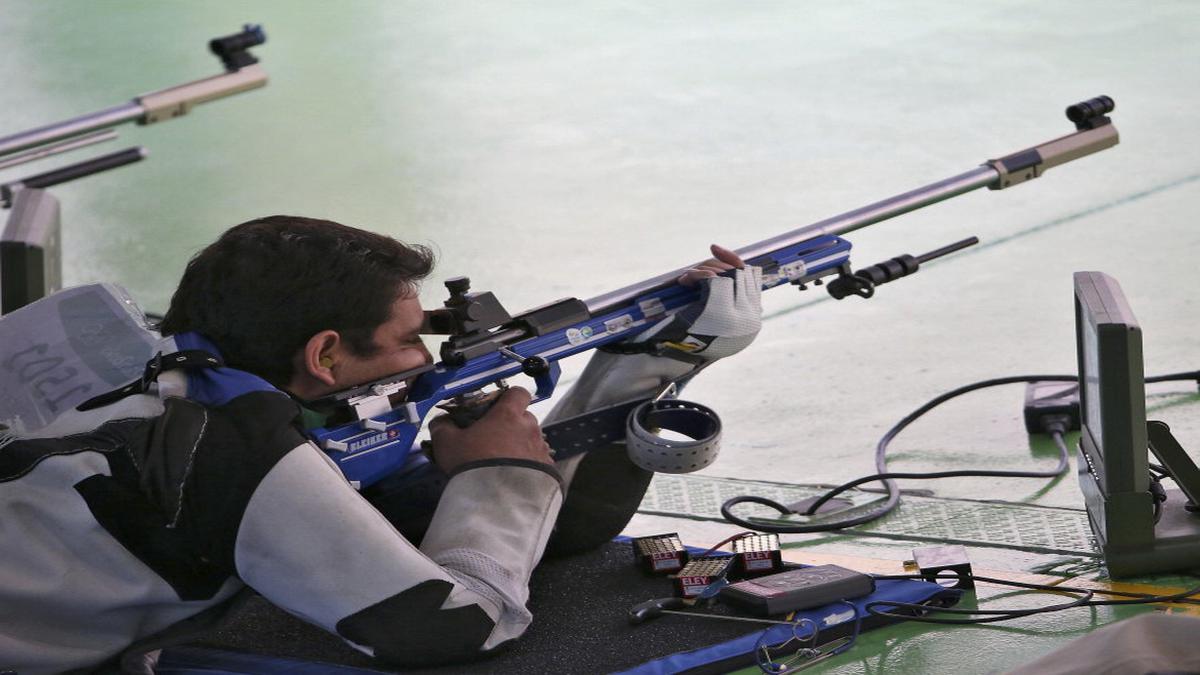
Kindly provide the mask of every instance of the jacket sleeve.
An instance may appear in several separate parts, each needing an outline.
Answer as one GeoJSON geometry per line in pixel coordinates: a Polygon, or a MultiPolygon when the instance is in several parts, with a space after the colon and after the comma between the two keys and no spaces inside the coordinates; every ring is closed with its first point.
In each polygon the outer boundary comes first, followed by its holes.
{"type": "Polygon", "coordinates": [[[269,600],[297,616],[337,634],[362,651],[397,664],[418,665],[469,659],[521,635],[532,619],[526,604],[529,576],[542,553],[562,500],[561,480],[552,466],[517,460],[497,460],[467,464],[451,476],[420,550],[398,534],[391,524],[352,489],[329,459],[307,442],[283,456],[260,482],[249,500],[236,536],[235,563],[239,577],[269,600]]]}

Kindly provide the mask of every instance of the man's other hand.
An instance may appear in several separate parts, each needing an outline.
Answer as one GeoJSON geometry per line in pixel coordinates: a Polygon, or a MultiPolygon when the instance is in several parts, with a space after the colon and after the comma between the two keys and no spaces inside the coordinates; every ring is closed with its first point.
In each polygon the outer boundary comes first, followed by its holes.
{"type": "Polygon", "coordinates": [[[722,272],[732,269],[744,269],[745,264],[741,257],[733,251],[712,243],[710,250],[714,257],[687,271],[676,280],[683,286],[693,286],[705,279],[714,277],[722,272]]]}
{"type": "Polygon", "coordinates": [[[439,416],[430,422],[432,441],[432,460],[446,473],[452,473],[458,466],[470,462],[493,459],[521,459],[552,463],[549,447],[544,438],[536,417],[527,410],[532,397],[528,391],[517,386],[504,391],[480,419],[466,428],[459,428],[446,416],[439,416]]]}
{"type": "Polygon", "coordinates": [[[701,299],[672,317],[663,321],[637,337],[636,341],[651,340],[705,362],[710,362],[737,353],[750,344],[761,329],[761,290],[762,269],[755,266],[747,266],[737,253],[714,244],[710,249],[714,258],[699,264],[676,279],[681,285],[700,287],[701,299]]]}

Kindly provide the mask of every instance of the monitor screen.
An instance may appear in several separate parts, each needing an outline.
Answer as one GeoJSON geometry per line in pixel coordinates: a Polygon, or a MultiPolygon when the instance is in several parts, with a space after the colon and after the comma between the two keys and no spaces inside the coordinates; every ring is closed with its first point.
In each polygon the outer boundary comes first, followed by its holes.
{"type": "Polygon", "coordinates": [[[1093,320],[1083,320],[1080,325],[1082,331],[1080,355],[1080,388],[1082,421],[1085,425],[1090,421],[1089,429],[1098,448],[1103,448],[1103,427],[1098,423],[1101,419],[1100,408],[1100,379],[1098,334],[1093,320]]]}
{"type": "Polygon", "coordinates": [[[1079,272],[1074,275],[1078,366],[1080,385],[1082,425],[1080,446],[1096,475],[1097,481],[1108,494],[1148,490],[1148,454],[1147,450],[1141,329],[1116,279],[1099,272],[1079,272]]]}

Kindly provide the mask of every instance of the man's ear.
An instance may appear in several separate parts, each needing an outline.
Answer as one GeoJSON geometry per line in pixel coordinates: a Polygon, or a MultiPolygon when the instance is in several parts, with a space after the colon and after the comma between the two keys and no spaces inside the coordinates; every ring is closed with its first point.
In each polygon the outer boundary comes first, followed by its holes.
{"type": "Polygon", "coordinates": [[[323,330],[312,336],[305,345],[301,357],[301,368],[305,374],[329,386],[335,386],[335,379],[334,370],[337,366],[337,359],[341,352],[340,336],[338,332],[333,330],[323,330]]]}

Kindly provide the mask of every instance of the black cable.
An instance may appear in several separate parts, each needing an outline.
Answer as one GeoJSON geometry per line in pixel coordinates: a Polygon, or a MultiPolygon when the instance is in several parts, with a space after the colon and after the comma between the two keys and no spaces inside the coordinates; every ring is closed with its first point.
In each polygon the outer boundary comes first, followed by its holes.
{"type": "MultiPolygon", "coordinates": [[[[1038,614],[1046,613],[1084,606],[1094,598],[1095,591],[1090,589],[1066,589],[1053,586],[1012,581],[972,575],[962,575],[955,578],[970,578],[976,581],[1006,585],[1024,589],[1065,594],[1078,593],[1080,597],[1076,598],[1070,602],[1033,608],[996,610],[953,608],[935,608],[919,603],[880,601],[866,604],[864,608],[868,613],[895,618],[907,617],[910,621],[953,625],[991,623],[1038,614]],[[969,619],[941,619],[924,615],[933,612],[967,615],[987,615],[991,618],[969,619]],[[914,616],[873,609],[882,606],[903,609],[922,610],[914,616]]],[[[924,575],[911,574],[909,575],[883,575],[874,577],[878,579],[912,579],[929,580],[924,575]]]]}
{"type": "Polygon", "coordinates": [[[1158,524],[1162,515],[1163,504],[1167,499],[1167,495],[1165,489],[1161,483],[1162,476],[1156,476],[1152,471],[1148,487],[1153,500],[1153,510],[1152,521],[1154,525],[1158,524]]]}
{"type": "Polygon", "coordinates": [[[1148,384],[1172,381],[1176,381],[1195,380],[1200,387],[1200,371],[1192,371],[1188,372],[1183,372],[1145,378],[1144,382],[1148,384]]]}
{"type": "MultiPolygon", "coordinates": [[[[1034,608],[1006,610],[989,610],[953,608],[936,608],[921,604],[886,601],[868,603],[864,608],[868,613],[903,620],[939,624],[971,624],[990,623],[1079,607],[1145,604],[1165,602],[1178,602],[1190,604],[1200,604],[1193,596],[1200,594],[1200,586],[1173,594],[1159,595],[1114,591],[1087,589],[1065,586],[1053,586],[971,575],[966,575],[977,581],[1038,591],[1061,593],[1079,593],[1080,597],[1071,602],[1034,608]],[[934,612],[956,614],[989,615],[985,618],[973,619],[941,619],[925,615],[934,612]],[[1134,596],[1129,599],[1115,600],[1092,600],[1096,593],[1103,595],[1134,596]],[[879,607],[914,610],[918,612],[917,616],[896,613],[879,609],[879,607]]],[[[928,579],[923,574],[879,575],[875,579],[928,579]]]]}
{"type": "MultiPolygon", "coordinates": [[[[830,523],[806,525],[776,525],[752,522],[733,515],[732,508],[741,503],[755,503],[775,509],[781,514],[794,513],[792,509],[771,499],[753,496],[738,496],[725,501],[720,508],[725,520],[740,526],[765,532],[782,533],[806,533],[834,531],[873,521],[891,512],[899,502],[900,493],[892,478],[917,479],[960,476],[1049,477],[1065,471],[1065,467],[1057,473],[1035,472],[1005,472],[959,471],[932,473],[896,473],[887,471],[886,453],[889,445],[900,432],[932,409],[956,397],[984,388],[1008,384],[1034,382],[1078,382],[1078,377],[1070,375],[1027,375],[991,379],[963,386],[936,397],[906,416],[886,432],[876,445],[875,456],[876,474],[834,488],[815,501],[805,514],[812,515],[820,505],[849,488],[867,482],[882,481],[886,490],[887,499],[884,504],[866,514],[830,523]]],[[[1200,384],[1200,371],[1189,371],[1145,378],[1146,383],[1192,380],[1200,384]]],[[[1060,435],[1051,431],[1061,453],[1067,451],[1060,435]]]]}
{"type": "Polygon", "coordinates": [[[821,505],[845,491],[862,484],[883,479],[930,479],[956,477],[1055,477],[1067,472],[1069,466],[1069,451],[1063,438],[1063,431],[1051,431],[1052,438],[1059,450],[1059,461],[1053,469],[1042,471],[976,470],[956,470],[952,471],[912,473],[906,472],[891,472],[862,477],[836,487],[827,492],[812,504],[802,515],[813,515],[821,505]]]}

